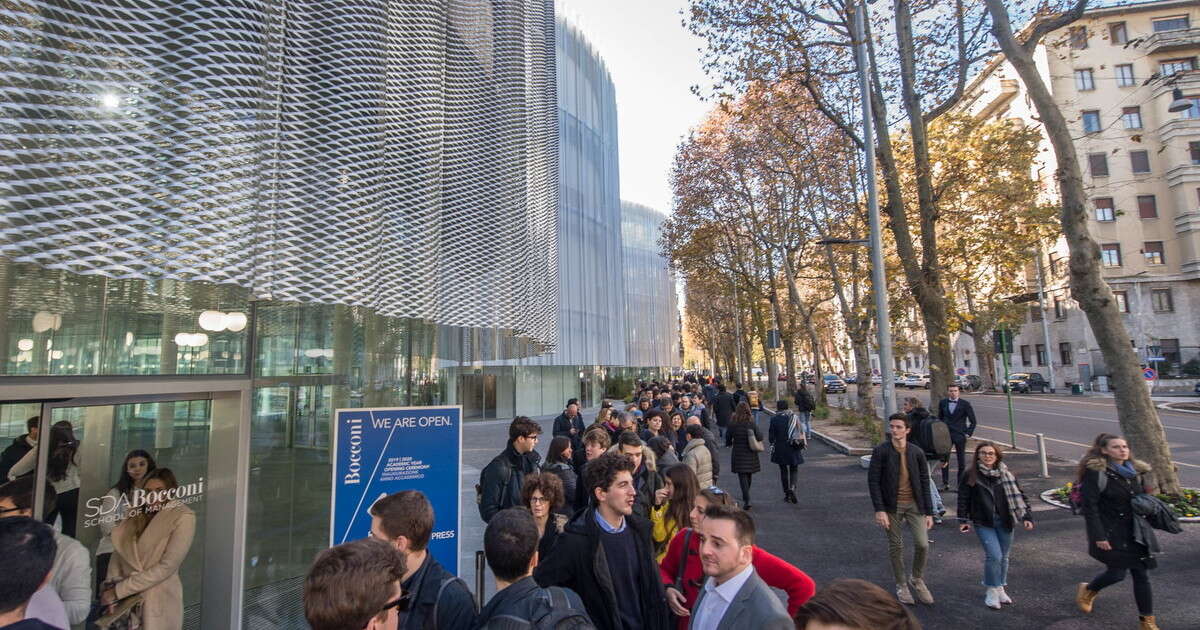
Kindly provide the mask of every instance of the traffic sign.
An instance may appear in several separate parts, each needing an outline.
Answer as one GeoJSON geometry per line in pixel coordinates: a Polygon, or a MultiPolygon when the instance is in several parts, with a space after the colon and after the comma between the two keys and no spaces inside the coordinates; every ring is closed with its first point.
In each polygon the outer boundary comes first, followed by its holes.
{"type": "Polygon", "coordinates": [[[1152,381],[1156,379],[1157,373],[1155,369],[1151,368],[1145,368],[1143,371],[1143,375],[1144,379],[1148,381],[1152,381]]]}
{"type": "Polygon", "coordinates": [[[967,374],[967,370],[965,368],[959,367],[961,368],[956,369],[956,374],[960,376],[963,376],[967,374]]]}

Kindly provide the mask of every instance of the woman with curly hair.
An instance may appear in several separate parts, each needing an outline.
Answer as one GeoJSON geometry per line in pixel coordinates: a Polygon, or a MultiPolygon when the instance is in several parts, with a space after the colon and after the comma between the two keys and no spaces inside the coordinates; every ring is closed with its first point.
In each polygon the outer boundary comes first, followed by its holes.
{"type": "Polygon", "coordinates": [[[548,557],[567,523],[569,517],[558,512],[564,503],[563,488],[561,480],[555,474],[543,472],[526,476],[522,485],[522,503],[533,515],[539,536],[538,553],[540,558],[548,557]]]}

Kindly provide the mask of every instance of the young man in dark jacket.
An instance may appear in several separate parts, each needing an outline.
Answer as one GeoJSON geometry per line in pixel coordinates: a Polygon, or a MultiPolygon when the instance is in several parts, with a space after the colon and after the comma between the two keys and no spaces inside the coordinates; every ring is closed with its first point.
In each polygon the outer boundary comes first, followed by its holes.
{"type": "Polygon", "coordinates": [[[901,412],[889,416],[890,439],[876,446],[872,452],[868,476],[869,490],[875,512],[875,522],[887,532],[890,559],[896,584],[897,598],[904,604],[914,604],[913,591],[923,604],[933,604],[933,597],[924,583],[923,576],[928,549],[928,531],[933,525],[933,511],[929,489],[930,477],[927,463],[922,449],[908,443],[907,437],[912,428],[908,417],[901,412]],[[914,551],[910,578],[906,574],[904,566],[902,529],[906,525],[913,537],[914,551]]]}
{"type": "Polygon", "coordinates": [[[10,469],[31,450],[37,446],[40,416],[32,416],[26,420],[27,433],[19,436],[0,454],[0,480],[6,481],[10,469]]]}
{"type": "Polygon", "coordinates": [[[522,508],[509,508],[496,514],[486,528],[484,538],[484,552],[495,579],[497,590],[481,612],[474,627],[480,630],[490,630],[494,627],[511,628],[524,622],[532,626],[538,619],[552,610],[560,616],[570,616],[573,620],[582,622],[587,618],[582,601],[577,594],[565,588],[542,589],[532,577],[532,571],[539,561],[537,551],[539,538],[535,522],[529,511],[522,508]]]}
{"type": "Polygon", "coordinates": [[[379,499],[368,510],[372,517],[371,536],[390,544],[404,556],[406,570],[401,579],[402,590],[409,598],[407,610],[400,613],[398,628],[404,630],[469,630],[474,624],[477,611],[474,598],[465,582],[448,571],[428,552],[427,546],[433,532],[435,517],[433,509],[427,498],[420,491],[406,490],[379,499]]]}
{"type": "Polygon", "coordinates": [[[648,466],[646,459],[646,449],[642,441],[632,431],[625,431],[618,436],[618,452],[629,457],[634,464],[633,479],[636,492],[636,498],[633,508],[633,514],[649,520],[651,509],[657,506],[657,494],[662,487],[662,483],[656,471],[648,466]]]}
{"type": "Polygon", "coordinates": [[[719,437],[723,439],[727,428],[730,425],[733,413],[736,407],[736,401],[734,396],[728,392],[728,385],[723,385],[720,391],[714,399],[713,404],[713,410],[719,431],[719,437]]]}
{"type": "Polygon", "coordinates": [[[521,487],[525,476],[538,470],[540,457],[534,449],[542,429],[536,422],[525,416],[518,416],[511,423],[509,429],[509,440],[507,448],[494,458],[481,472],[479,510],[481,519],[486,522],[499,510],[521,505],[521,487]]]}
{"type": "Polygon", "coordinates": [[[636,492],[633,479],[634,464],[627,456],[610,452],[588,463],[584,482],[591,494],[594,506],[579,513],[566,527],[550,557],[541,560],[533,576],[542,587],[565,586],[580,594],[588,614],[598,630],[666,630],[670,624],[669,611],[654,554],[649,521],[633,514],[636,492]]]}

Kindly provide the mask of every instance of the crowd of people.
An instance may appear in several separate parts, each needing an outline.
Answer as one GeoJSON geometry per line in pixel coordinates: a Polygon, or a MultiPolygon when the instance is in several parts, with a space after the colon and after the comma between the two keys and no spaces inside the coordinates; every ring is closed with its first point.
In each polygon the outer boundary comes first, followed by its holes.
{"type": "MultiPolygon", "coordinates": [[[[467,584],[440,564],[427,550],[436,520],[429,499],[414,489],[381,497],[370,506],[370,538],[335,546],[318,554],[304,583],[304,614],[312,629],[456,630],[526,628],[598,628],[602,630],[851,629],[920,629],[910,606],[935,603],[924,577],[929,546],[928,532],[945,513],[941,492],[956,491],[958,531],[976,534],[982,551],[984,606],[998,610],[1014,601],[1005,590],[1015,529],[1034,530],[1033,510],[997,444],[979,440],[968,458],[965,447],[976,426],[974,411],[953,386],[934,417],[916,397],[905,400],[905,411],[888,417],[886,439],[872,450],[866,482],[876,522],[886,535],[896,594],[863,580],[838,579],[819,590],[806,572],[758,546],[750,492],[765,450],[778,469],[784,501],[796,504],[798,473],[812,433],[813,397],[801,386],[792,400],[776,400],[773,414],[739,384],[688,381],[640,383],[629,405],[604,404],[590,424],[572,399],[554,421],[544,462],[536,448],[542,438],[542,425],[522,415],[509,423],[506,447],[483,468],[476,491],[480,518],[485,522],[484,551],[497,591],[481,608],[467,584]],[[742,502],[719,484],[721,447],[725,446],[742,502]],[[948,485],[952,451],[957,451],[957,485],[948,485]],[[770,416],[765,433],[755,420],[756,412],[770,416]],[[911,561],[905,557],[905,529],[913,547],[911,561]],[[786,592],[785,603],[771,589],[786,592]]],[[[56,425],[42,518],[34,518],[34,478],[20,467],[33,448],[12,459],[11,480],[0,491],[0,629],[65,628],[88,619],[104,628],[181,629],[183,589],[177,574],[195,532],[195,515],[186,506],[159,499],[178,486],[174,474],[141,449],[130,452],[109,495],[116,505],[136,489],[153,498],[146,511],[118,515],[103,527],[93,576],[89,552],[68,533],[61,493],[79,489],[69,428],[56,425]]],[[[1149,574],[1159,547],[1133,505],[1149,490],[1149,467],[1133,458],[1123,437],[1102,433],[1082,459],[1076,474],[1090,555],[1105,565],[1105,571],[1078,586],[1075,603],[1086,614],[1101,591],[1131,575],[1141,629],[1156,630],[1149,574]]]]}
{"type": "Polygon", "coordinates": [[[70,421],[56,421],[50,428],[41,514],[35,514],[37,489],[34,473],[37,455],[39,416],[28,418],[27,431],[0,454],[1,474],[9,479],[0,488],[0,527],[8,528],[0,537],[0,556],[12,561],[9,544],[18,539],[30,546],[15,556],[41,568],[44,558],[37,554],[49,554],[49,570],[16,580],[12,574],[27,571],[22,563],[0,568],[0,619],[14,611],[14,601],[20,604],[21,614],[0,628],[132,627],[147,630],[175,630],[182,627],[184,594],[178,572],[191,547],[197,524],[191,508],[169,497],[179,484],[171,468],[157,466],[153,456],[143,449],[132,450],[125,456],[118,480],[98,502],[106,508],[97,523],[100,535],[94,554],[76,539],[80,484],[78,443],[70,421]],[[17,602],[8,595],[34,589],[17,602]]]}

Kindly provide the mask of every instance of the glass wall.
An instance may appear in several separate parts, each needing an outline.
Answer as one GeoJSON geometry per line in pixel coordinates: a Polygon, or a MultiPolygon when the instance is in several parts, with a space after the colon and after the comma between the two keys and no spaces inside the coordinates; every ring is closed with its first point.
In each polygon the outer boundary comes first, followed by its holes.
{"type": "Polygon", "coordinates": [[[90,375],[243,374],[250,304],[246,290],[197,282],[122,280],[15,263],[0,259],[0,373],[5,376],[90,375]]]}

